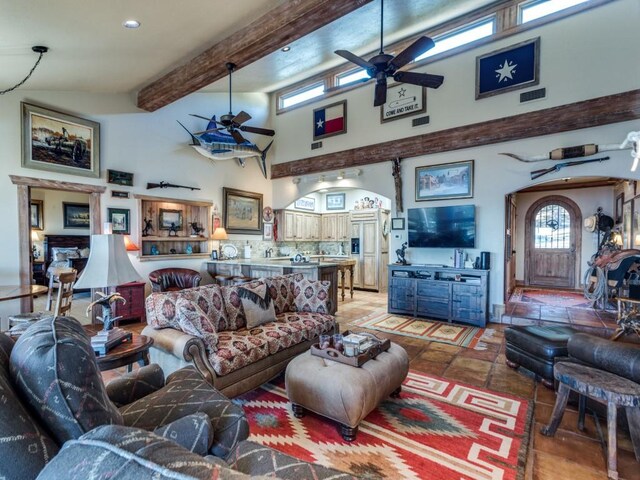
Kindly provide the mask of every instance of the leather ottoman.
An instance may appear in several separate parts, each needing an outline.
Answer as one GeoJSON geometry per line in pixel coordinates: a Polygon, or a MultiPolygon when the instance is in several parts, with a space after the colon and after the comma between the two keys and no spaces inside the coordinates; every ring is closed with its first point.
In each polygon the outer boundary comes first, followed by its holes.
{"type": "Polygon", "coordinates": [[[399,345],[392,343],[389,350],[381,353],[374,359],[369,360],[360,367],[355,367],[312,355],[308,351],[294,358],[287,366],[285,377],[287,395],[291,402],[294,415],[299,418],[303,416],[306,409],[336,421],[340,424],[340,433],[345,440],[352,441],[356,438],[359,423],[384,399],[391,395],[399,395],[402,383],[408,374],[409,362],[406,351],[399,345]]]}
{"type": "Polygon", "coordinates": [[[507,366],[516,369],[521,366],[534,373],[537,379],[542,378],[542,383],[549,388],[553,388],[554,378],[553,374],[554,358],[559,357],[564,357],[568,355],[567,345],[569,337],[579,331],[567,326],[533,326],[512,326],[505,329],[507,366]]]}

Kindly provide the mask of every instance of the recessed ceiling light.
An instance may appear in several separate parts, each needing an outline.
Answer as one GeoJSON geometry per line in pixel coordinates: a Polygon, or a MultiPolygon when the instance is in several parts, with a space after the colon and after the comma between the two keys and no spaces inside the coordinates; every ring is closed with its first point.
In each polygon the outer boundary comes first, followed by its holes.
{"type": "Polygon", "coordinates": [[[125,20],[122,25],[126,28],[133,29],[140,27],[140,22],[136,20],[125,20]]]}
{"type": "Polygon", "coordinates": [[[281,50],[283,52],[287,52],[291,50],[291,47],[289,46],[284,46],[286,47],[282,47],[281,50]]]}

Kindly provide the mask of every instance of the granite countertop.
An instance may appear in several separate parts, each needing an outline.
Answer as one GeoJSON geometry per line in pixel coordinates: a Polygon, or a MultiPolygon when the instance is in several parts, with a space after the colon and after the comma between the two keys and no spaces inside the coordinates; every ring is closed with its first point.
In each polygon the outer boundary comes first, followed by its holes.
{"type": "Polygon", "coordinates": [[[218,264],[252,265],[257,266],[279,266],[289,268],[298,268],[302,269],[312,267],[325,266],[338,266],[340,262],[316,261],[305,263],[295,263],[290,261],[288,257],[284,257],[280,258],[261,258],[243,259],[221,260],[208,260],[207,263],[218,264]]]}

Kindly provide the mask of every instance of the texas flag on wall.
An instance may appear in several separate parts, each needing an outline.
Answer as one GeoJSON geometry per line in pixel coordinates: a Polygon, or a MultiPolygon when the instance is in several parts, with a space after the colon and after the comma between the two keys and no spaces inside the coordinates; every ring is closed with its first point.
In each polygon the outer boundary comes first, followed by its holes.
{"type": "Polygon", "coordinates": [[[539,46],[539,37],[528,41],[499,50],[477,58],[476,98],[478,99],[512,90],[526,87],[538,84],[539,80],[538,70],[539,46]]]}
{"type": "Polygon", "coordinates": [[[346,133],[346,100],[338,103],[330,105],[314,110],[314,140],[320,139],[334,135],[346,133]]]}

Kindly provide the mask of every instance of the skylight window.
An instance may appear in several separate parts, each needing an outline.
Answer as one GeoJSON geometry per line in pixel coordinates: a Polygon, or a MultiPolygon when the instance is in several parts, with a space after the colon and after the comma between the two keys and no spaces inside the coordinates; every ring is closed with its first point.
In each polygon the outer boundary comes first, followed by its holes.
{"type": "Polygon", "coordinates": [[[281,97],[281,108],[286,108],[303,102],[319,96],[323,95],[325,88],[324,83],[318,83],[320,84],[311,85],[295,91],[285,96],[281,97]]]}
{"type": "Polygon", "coordinates": [[[432,56],[475,41],[489,36],[493,35],[495,31],[495,18],[490,18],[467,26],[463,28],[443,35],[434,39],[435,47],[416,58],[415,62],[432,56]]]}
{"type": "Polygon", "coordinates": [[[520,23],[523,24],[537,19],[557,12],[582,3],[585,3],[589,0],[533,0],[535,1],[526,2],[520,5],[519,11],[520,19],[520,23]]]}
{"type": "Polygon", "coordinates": [[[365,69],[356,69],[358,70],[351,71],[341,74],[336,77],[338,86],[343,86],[369,77],[365,69]]]}

